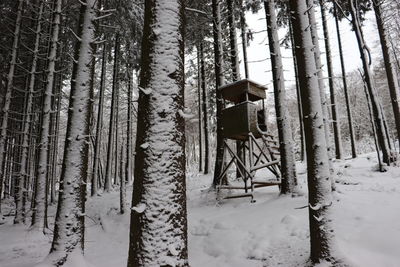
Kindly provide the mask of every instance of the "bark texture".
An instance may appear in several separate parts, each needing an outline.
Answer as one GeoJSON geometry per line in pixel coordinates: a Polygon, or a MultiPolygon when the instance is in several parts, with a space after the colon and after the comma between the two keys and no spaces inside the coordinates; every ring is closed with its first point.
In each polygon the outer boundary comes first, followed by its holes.
{"type": "Polygon", "coordinates": [[[288,113],[286,102],[285,82],[284,77],[282,59],[279,40],[276,14],[275,13],[275,0],[271,0],[264,2],[264,6],[266,15],[268,35],[273,79],[275,101],[275,105],[279,137],[281,162],[282,181],[281,188],[281,194],[289,194],[294,193],[297,182],[295,161],[294,157],[292,141],[292,135],[288,113]]]}
{"type": "Polygon", "coordinates": [[[184,0],[150,0],[145,2],[145,15],[143,35],[139,98],[138,103],[138,118],[136,147],[134,188],[131,212],[131,222],[129,248],[128,267],[139,266],[188,266],[187,237],[187,223],[185,171],[185,138],[184,119],[182,115],[184,104],[184,44],[183,40],[184,26],[184,0]]]}
{"type": "Polygon", "coordinates": [[[71,86],[64,154],[60,182],[60,189],[55,224],[53,240],[49,257],[54,264],[58,266],[63,265],[67,260],[69,255],[75,251],[83,255],[84,243],[85,203],[88,160],[90,112],[90,81],[91,61],[93,60],[92,49],[92,43],[94,39],[94,28],[93,21],[95,14],[94,8],[96,0],[87,0],[82,2],[80,10],[79,27],[77,33],[79,39],[75,46],[74,61],[71,79],[71,86]]]}
{"type": "Polygon", "coordinates": [[[313,263],[318,263],[324,260],[335,261],[332,254],[333,233],[333,229],[331,225],[330,208],[332,204],[331,187],[331,176],[329,168],[329,159],[327,151],[326,139],[321,101],[318,80],[316,63],[313,51],[314,47],[310,30],[310,22],[307,14],[308,8],[305,0],[299,0],[297,1],[290,1],[290,7],[292,14],[292,21],[298,66],[303,111],[306,142],[308,175],[309,207],[310,238],[311,250],[311,259],[313,263]]]}

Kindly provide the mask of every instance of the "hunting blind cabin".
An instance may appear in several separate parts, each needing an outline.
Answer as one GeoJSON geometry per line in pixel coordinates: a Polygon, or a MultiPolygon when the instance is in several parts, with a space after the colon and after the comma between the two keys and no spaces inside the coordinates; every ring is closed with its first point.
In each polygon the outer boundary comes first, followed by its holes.
{"type": "Polygon", "coordinates": [[[279,144],[267,130],[264,101],[267,88],[247,79],[245,79],[220,87],[219,89],[224,100],[235,104],[227,107],[222,110],[222,122],[224,142],[224,159],[229,154],[230,158],[229,162],[223,166],[219,179],[222,182],[217,187],[218,190],[244,190],[244,193],[227,195],[224,199],[250,197],[253,203],[254,197],[253,193],[256,188],[271,186],[280,186],[280,163],[279,144]],[[226,179],[224,179],[232,166],[236,166],[236,173],[237,179],[242,180],[243,185],[226,184],[226,179]],[[275,179],[260,179],[255,176],[256,172],[262,169],[268,169],[275,177],[275,179]],[[229,140],[236,140],[236,152],[229,145],[229,140]],[[262,105],[259,104],[260,100],[262,105]]]}

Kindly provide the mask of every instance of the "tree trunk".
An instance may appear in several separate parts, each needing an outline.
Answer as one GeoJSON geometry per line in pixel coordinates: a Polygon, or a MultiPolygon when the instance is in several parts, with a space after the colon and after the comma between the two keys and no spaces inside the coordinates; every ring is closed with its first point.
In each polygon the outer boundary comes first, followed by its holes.
{"type": "Polygon", "coordinates": [[[205,64],[204,53],[204,47],[203,43],[200,44],[201,72],[201,79],[202,97],[203,115],[204,143],[204,174],[208,174],[209,172],[209,143],[208,122],[208,112],[207,101],[206,80],[205,64]]]}
{"type": "Polygon", "coordinates": [[[326,0],[319,0],[322,20],[324,38],[326,54],[327,67],[328,73],[328,77],[330,93],[331,106],[332,120],[334,135],[335,151],[336,159],[342,159],[343,157],[340,123],[338,113],[338,108],[336,104],[336,100],[334,84],[334,78],[333,65],[331,51],[330,39],[328,26],[326,16],[324,2],[326,0]]]}
{"type": "Polygon", "coordinates": [[[58,43],[61,8],[62,0],[57,0],[54,12],[51,38],[50,45],[50,49],[48,57],[48,65],[45,89],[43,99],[41,128],[39,137],[38,160],[38,167],[35,173],[36,180],[35,183],[35,190],[34,208],[32,216],[32,227],[43,228],[43,229],[48,228],[47,223],[47,219],[45,215],[46,205],[46,190],[47,170],[48,154],[51,108],[52,91],[55,73],[55,66],[57,54],[57,47],[58,43]]]}
{"type": "Polygon", "coordinates": [[[145,13],[142,48],[142,56],[138,105],[138,116],[135,167],[134,189],[131,212],[130,244],[129,248],[128,267],[141,266],[188,266],[187,237],[187,220],[186,199],[185,133],[184,118],[179,115],[184,108],[184,0],[147,0],[145,4],[145,13]]]}
{"type": "Polygon", "coordinates": [[[124,142],[122,141],[120,149],[120,162],[121,160],[119,173],[120,183],[120,213],[123,214],[125,213],[126,209],[126,184],[124,172],[125,165],[124,148],[124,142]]]}
{"type": "Polygon", "coordinates": [[[198,98],[198,119],[199,139],[199,172],[202,172],[203,166],[203,151],[202,130],[203,132],[202,123],[202,114],[201,97],[202,87],[201,62],[201,58],[200,45],[198,45],[197,48],[197,64],[198,70],[197,68],[198,74],[197,80],[198,98]]]}
{"type": "Polygon", "coordinates": [[[101,75],[99,92],[98,109],[97,117],[96,132],[94,151],[93,166],[91,184],[91,197],[97,194],[99,186],[98,187],[99,164],[100,159],[101,141],[102,137],[103,119],[104,92],[105,88],[106,64],[106,45],[104,42],[103,47],[102,56],[101,75]]]}
{"type": "Polygon", "coordinates": [[[221,93],[219,89],[223,84],[224,82],[222,67],[223,62],[222,55],[223,51],[222,46],[221,23],[220,10],[220,2],[217,0],[212,0],[213,28],[214,50],[214,56],[215,60],[214,65],[216,81],[215,91],[216,105],[217,134],[216,155],[213,183],[214,187],[220,184],[219,177],[221,173],[224,161],[223,131],[221,119],[222,115],[222,111],[224,104],[221,93]]]}
{"type": "Polygon", "coordinates": [[[352,117],[351,106],[348,93],[347,81],[346,76],[346,72],[344,60],[342,45],[340,30],[336,4],[334,4],[334,16],[335,20],[337,37],[338,41],[339,53],[341,64],[341,70],[343,86],[343,89],[345,97],[347,114],[349,129],[350,140],[351,144],[352,158],[356,158],[357,157],[356,146],[355,138],[354,134],[353,121],[352,117]]]}
{"type": "Polygon", "coordinates": [[[14,223],[16,224],[20,223],[25,222],[25,208],[23,198],[26,188],[23,186],[27,183],[25,181],[28,176],[28,169],[29,147],[30,135],[29,137],[31,122],[31,117],[33,102],[33,94],[35,87],[35,81],[37,68],[39,49],[40,40],[41,36],[41,28],[43,8],[43,2],[40,2],[37,18],[37,22],[35,34],[35,41],[33,50],[33,54],[32,63],[29,76],[29,82],[27,90],[26,111],[25,117],[22,128],[22,148],[20,160],[19,164],[20,166],[20,173],[17,177],[16,182],[17,191],[16,192],[16,203],[14,223]]]}
{"type": "Polygon", "coordinates": [[[118,84],[117,79],[118,73],[117,75],[118,70],[119,52],[120,47],[119,42],[119,33],[117,33],[115,38],[114,57],[113,79],[112,94],[111,108],[109,128],[108,144],[107,153],[106,173],[105,178],[104,189],[109,193],[111,189],[112,169],[112,165],[113,161],[112,159],[113,155],[114,139],[115,127],[118,127],[115,125],[116,119],[115,121],[116,103],[118,96],[118,84]]]}
{"type": "Polygon", "coordinates": [[[303,116],[306,140],[309,202],[310,244],[311,242],[311,259],[314,264],[326,260],[330,262],[334,262],[332,252],[333,234],[333,230],[331,225],[330,208],[332,204],[331,185],[331,175],[329,167],[329,158],[328,156],[324,123],[320,93],[318,82],[316,60],[311,49],[313,46],[312,35],[310,31],[310,22],[306,12],[310,12],[305,0],[289,1],[292,14],[292,21],[298,66],[303,112],[303,116]]]}
{"type": "Polygon", "coordinates": [[[289,21],[289,31],[290,37],[293,62],[295,77],[296,95],[297,99],[300,130],[300,140],[301,144],[300,153],[300,160],[303,161],[305,160],[305,149],[306,151],[305,145],[304,126],[303,119],[303,115],[301,99],[301,94],[300,90],[298,73],[298,69],[295,51],[295,46],[294,42],[292,25],[290,19],[289,21]]]}
{"type": "MultiPolygon", "coordinates": [[[[2,113],[2,119],[0,137],[0,193],[3,185],[3,180],[5,176],[3,172],[6,166],[5,162],[6,154],[6,144],[8,124],[8,120],[9,112],[11,102],[13,87],[14,75],[17,62],[17,55],[19,47],[20,31],[23,10],[23,6],[24,0],[19,0],[14,32],[10,63],[9,70],[7,78],[6,92],[4,97],[2,113]]],[[[1,211],[1,196],[0,198],[0,213],[1,211]]]]}
{"type": "Polygon", "coordinates": [[[284,74],[278,32],[277,20],[275,12],[275,0],[269,0],[268,2],[264,2],[266,17],[270,52],[272,71],[274,88],[275,104],[277,123],[279,137],[282,175],[281,194],[289,194],[294,193],[297,182],[295,161],[292,142],[292,135],[288,113],[287,107],[284,74]]]}
{"type": "Polygon", "coordinates": [[[349,0],[350,12],[352,17],[352,21],[353,27],[358,43],[360,54],[362,61],[364,71],[365,79],[366,84],[368,89],[371,102],[372,109],[374,114],[377,136],[379,144],[382,151],[382,158],[383,162],[389,165],[391,161],[390,155],[389,142],[386,137],[384,132],[384,128],[383,115],[379,106],[380,106],[373,80],[373,76],[370,67],[370,52],[365,42],[362,31],[360,22],[355,9],[354,5],[353,0],[349,0]]]}
{"type": "Polygon", "coordinates": [[[240,17],[241,37],[242,41],[243,57],[244,67],[245,73],[245,77],[248,78],[249,78],[249,71],[247,53],[247,37],[246,26],[245,9],[242,5],[242,0],[241,2],[240,17]]]}
{"type": "Polygon", "coordinates": [[[90,72],[91,60],[93,60],[91,43],[94,41],[94,30],[93,19],[95,15],[94,7],[96,0],[87,0],[81,4],[80,12],[79,25],[77,36],[80,38],[76,43],[75,48],[73,69],[71,79],[71,87],[64,155],[60,183],[60,190],[52,245],[50,258],[55,265],[59,266],[65,264],[71,252],[79,252],[83,255],[84,243],[85,205],[87,174],[89,131],[90,109],[90,72]]]}
{"type": "Polygon", "coordinates": [[[391,54],[389,50],[389,41],[387,32],[382,15],[382,8],[383,0],[374,0],[373,3],[377,24],[380,40],[387,78],[390,95],[393,111],[397,133],[397,138],[400,146],[400,94],[397,74],[392,62],[393,60],[391,54]]]}
{"type": "Polygon", "coordinates": [[[128,100],[127,117],[127,132],[126,153],[125,174],[125,182],[128,183],[132,180],[132,142],[131,144],[132,136],[132,104],[133,106],[132,99],[132,90],[133,86],[132,81],[133,70],[131,66],[131,63],[128,63],[127,69],[128,73],[128,97],[127,95],[128,100]]]}
{"type": "MultiPolygon", "coordinates": [[[[317,70],[316,73],[318,77],[318,83],[320,91],[320,95],[325,129],[326,141],[328,153],[328,157],[331,158],[332,154],[331,142],[330,138],[329,115],[327,104],[326,95],[325,85],[324,80],[322,66],[320,49],[319,42],[319,38],[317,30],[317,21],[316,23],[314,4],[313,0],[307,0],[307,5],[309,9],[307,13],[309,17],[309,21],[310,23],[312,40],[314,47],[314,54],[316,66],[317,70]]],[[[333,165],[329,160],[330,170],[334,174],[333,165]]]]}

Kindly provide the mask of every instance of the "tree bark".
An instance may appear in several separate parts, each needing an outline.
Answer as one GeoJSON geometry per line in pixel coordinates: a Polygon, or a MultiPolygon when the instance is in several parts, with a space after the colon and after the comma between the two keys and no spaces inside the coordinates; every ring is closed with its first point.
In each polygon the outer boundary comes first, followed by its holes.
{"type": "Polygon", "coordinates": [[[335,150],[336,159],[342,159],[343,157],[340,123],[338,113],[338,108],[336,104],[336,100],[334,83],[333,78],[334,80],[334,75],[332,58],[329,32],[325,10],[324,1],[326,0],[319,0],[322,20],[323,31],[324,39],[326,54],[326,58],[328,74],[329,88],[330,92],[331,108],[332,120],[334,136],[335,150]]]}
{"type": "Polygon", "coordinates": [[[384,61],[388,84],[395,122],[397,133],[397,138],[400,146],[400,94],[397,73],[393,65],[393,59],[389,49],[389,41],[387,32],[382,15],[382,8],[383,0],[374,0],[373,4],[380,40],[383,57],[384,61]]]}
{"type": "Polygon", "coordinates": [[[274,88],[275,104],[277,122],[280,146],[281,168],[282,175],[281,194],[290,194],[294,193],[297,182],[295,161],[294,157],[292,141],[292,134],[288,114],[283,67],[278,32],[277,20],[275,12],[275,0],[264,1],[264,5],[266,16],[270,53],[272,70],[274,88]]]}
{"type": "Polygon", "coordinates": [[[341,65],[341,70],[343,86],[344,96],[345,94],[346,108],[349,128],[350,141],[351,143],[352,158],[356,158],[357,156],[356,145],[354,131],[351,107],[348,91],[345,66],[342,45],[339,22],[337,14],[337,8],[335,3],[334,6],[334,16],[335,20],[337,37],[338,41],[339,53],[341,65]]]}
{"type": "Polygon", "coordinates": [[[209,143],[208,114],[207,99],[206,82],[206,78],[204,52],[204,47],[203,43],[200,44],[201,72],[201,80],[202,98],[203,114],[204,146],[204,174],[208,174],[209,172],[209,143]]]}
{"type": "Polygon", "coordinates": [[[309,210],[311,256],[312,263],[319,263],[325,260],[331,262],[335,261],[332,254],[333,233],[333,229],[331,225],[330,208],[332,204],[331,185],[331,175],[329,167],[329,159],[327,149],[325,130],[320,93],[318,82],[316,59],[312,50],[314,46],[310,29],[310,21],[306,12],[312,12],[308,8],[305,0],[299,0],[297,1],[289,1],[290,9],[292,13],[292,21],[298,66],[303,111],[306,142],[307,158],[309,210]]]}
{"type": "Polygon", "coordinates": [[[216,154],[216,158],[214,171],[213,186],[215,187],[221,183],[219,177],[221,173],[224,162],[223,132],[222,124],[221,120],[222,112],[224,105],[221,93],[219,89],[223,84],[224,82],[222,67],[223,60],[222,55],[223,51],[222,46],[221,23],[220,10],[220,4],[218,0],[212,0],[213,27],[214,51],[214,65],[216,81],[215,91],[216,103],[217,134],[216,154]]]}
{"type": "Polygon", "coordinates": [[[92,43],[94,39],[94,29],[93,20],[95,16],[94,8],[96,0],[87,0],[81,4],[78,31],[79,40],[76,42],[73,67],[71,78],[71,87],[66,136],[62,169],[60,183],[60,189],[55,224],[53,240],[49,257],[55,265],[59,266],[64,264],[67,260],[70,253],[77,251],[83,254],[84,244],[85,204],[88,160],[90,107],[90,66],[93,59],[92,50],[92,43]]]}
{"type": "Polygon", "coordinates": [[[202,105],[201,101],[202,85],[201,64],[201,60],[200,45],[198,45],[197,48],[197,69],[198,75],[197,79],[198,99],[198,114],[199,144],[199,172],[202,172],[203,168],[203,148],[202,133],[203,129],[202,124],[203,126],[202,119],[202,105]]]}
{"type": "Polygon", "coordinates": [[[140,88],[138,103],[138,116],[135,167],[134,187],[131,212],[131,222],[129,248],[128,267],[145,266],[188,266],[187,233],[186,186],[185,134],[184,118],[180,115],[184,108],[184,0],[147,0],[145,4],[145,12],[142,49],[140,81],[140,88]]]}

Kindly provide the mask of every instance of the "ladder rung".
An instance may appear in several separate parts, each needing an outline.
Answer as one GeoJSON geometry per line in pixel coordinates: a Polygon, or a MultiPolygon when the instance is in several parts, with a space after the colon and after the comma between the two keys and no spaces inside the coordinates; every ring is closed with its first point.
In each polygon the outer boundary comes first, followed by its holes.
{"type": "Polygon", "coordinates": [[[231,199],[238,198],[249,197],[253,198],[253,194],[251,193],[243,193],[245,194],[232,195],[224,197],[224,199],[231,199]]]}
{"type": "Polygon", "coordinates": [[[282,183],[278,182],[255,182],[251,183],[254,185],[254,188],[264,187],[273,186],[279,185],[282,183]]]}

